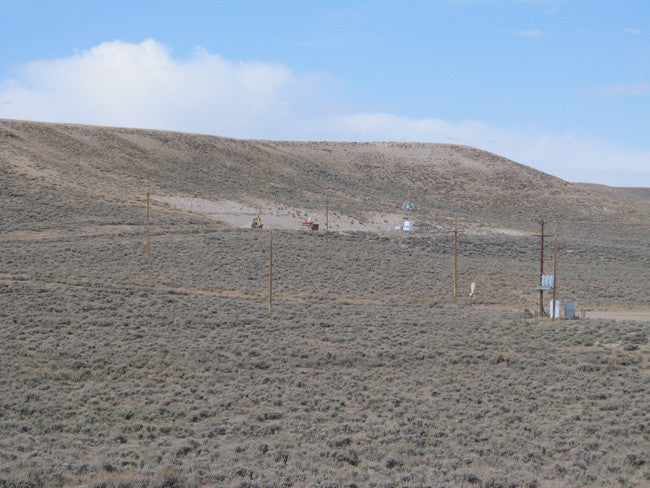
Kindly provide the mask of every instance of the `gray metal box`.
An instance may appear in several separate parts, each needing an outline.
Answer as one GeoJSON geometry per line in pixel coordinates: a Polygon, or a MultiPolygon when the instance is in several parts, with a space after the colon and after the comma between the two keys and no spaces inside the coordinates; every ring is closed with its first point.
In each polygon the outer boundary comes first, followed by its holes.
{"type": "Polygon", "coordinates": [[[575,315],[576,305],[574,301],[565,301],[564,310],[566,320],[567,319],[573,319],[575,315]]]}

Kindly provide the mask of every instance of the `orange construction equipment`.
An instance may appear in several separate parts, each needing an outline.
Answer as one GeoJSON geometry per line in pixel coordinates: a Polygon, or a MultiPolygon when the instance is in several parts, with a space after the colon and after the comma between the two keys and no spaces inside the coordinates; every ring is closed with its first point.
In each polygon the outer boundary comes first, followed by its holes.
{"type": "Polygon", "coordinates": [[[310,218],[309,216],[308,220],[302,222],[300,227],[305,229],[309,229],[310,230],[315,231],[319,230],[319,224],[317,223],[312,222],[311,216],[310,218]]]}

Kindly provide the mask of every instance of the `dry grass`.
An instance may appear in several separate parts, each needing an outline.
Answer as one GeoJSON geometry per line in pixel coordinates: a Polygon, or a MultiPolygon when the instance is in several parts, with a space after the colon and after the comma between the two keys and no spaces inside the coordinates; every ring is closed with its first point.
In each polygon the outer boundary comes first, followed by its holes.
{"type": "MultiPolygon", "coordinates": [[[[650,474],[646,455],[648,322],[579,321],[554,323],[519,318],[517,313],[481,305],[515,297],[535,251],[518,237],[477,238],[465,255],[471,266],[489,266],[499,285],[483,291],[475,305],[449,306],[448,282],[439,282],[450,263],[450,244],[431,238],[388,238],[364,234],[332,235],[328,246],[320,236],[289,232],[276,236],[276,302],[272,317],[266,311],[266,235],[253,231],[215,231],[156,236],[152,260],[144,258],[142,239],[129,234],[68,239],[10,241],[3,245],[2,301],[7,304],[1,318],[0,486],[15,486],[450,486],[566,486],[642,484],[650,474]]],[[[634,253],[616,255],[622,274],[634,268],[634,253]]],[[[627,299],[638,306],[644,296],[627,289],[627,299]]]]}
{"type": "Polygon", "coordinates": [[[0,487],[82,486],[96,488],[234,486],[401,486],[551,487],[556,486],[643,486],[650,478],[648,419],[648,321],[556,321],[525,319],[516,311],[537,306],[538,244],[529,214],[557,198],[560,235],[560,300],[576,299],[578,307],[648,311],[649,258],[646,197],[639,191],[616,191],[572,185],[476,149],[441,145],[292,143],[242,141],[174,133],[0,121],[0,189],[3,195],[0,264],[0,487]],[[144,192],[212,199],[263,199],[294,208],[317,207],[323,191],[329,191],[341,214],[365,219],[371,209],[393,211],[403,198],[401,183],[416,182],[422,212],[442,227],[453,208],[475,219],[460,228],[495,227],[515,229],[508,234],[461,233],[459,249],[460,305],[451,306],[453,241],[448,233],[424,236],[360,233],[315,234],[283,231],[274,236],[275,303],[270,317],[266,305],[268,234],[230,228],[207,217],[153,203],[152,258],[145,257],[144,192]],[[465,295],[472,280],[478,283],[478,296],[471,303],[465,295]]]}

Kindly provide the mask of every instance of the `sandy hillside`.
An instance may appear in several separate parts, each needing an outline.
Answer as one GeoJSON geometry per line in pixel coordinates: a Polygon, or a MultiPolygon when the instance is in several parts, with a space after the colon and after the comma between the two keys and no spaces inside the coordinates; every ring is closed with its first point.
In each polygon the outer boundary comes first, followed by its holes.
{"type": "Polygon", "coordinates": [[[416,206],[413,218],[434,226],[448,226],[454,216],[462,217],[468,227],[509,228],[524,230],[538,217],[566,221],[604,221],[647,222],[650,211],[650,201],[641,193],[567,182],[496,155],[470,147],[444,144],[293,142],[253,141],[172,132],[0,120],[0,168],[4,193],[8,195],[3,204],[6,223],[16,231],[72,224],[115,225],[133,221],[148,191],[155,196],[158,218],[171,222],[218,220],[227,226],[248,227],[254,213],[281,229],[297,227],[304,216],[312,216],[323,225],[325,201],[329,197],[332,230],[389,230],[404,220],[402,205],[409,193],[416,206]],[[232,210],[241,207],[241,216],[232,210]]]}

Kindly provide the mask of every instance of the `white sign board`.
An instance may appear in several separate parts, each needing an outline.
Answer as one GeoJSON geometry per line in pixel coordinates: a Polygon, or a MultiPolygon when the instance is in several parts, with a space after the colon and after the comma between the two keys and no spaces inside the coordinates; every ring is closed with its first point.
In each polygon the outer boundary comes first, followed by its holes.
{"type": "Polygon", "coordinates": [[[550,300],[550,302],[549,309],[551,318],[560,318],[560,308],[561,308],[559,300],[550,300]]]}

